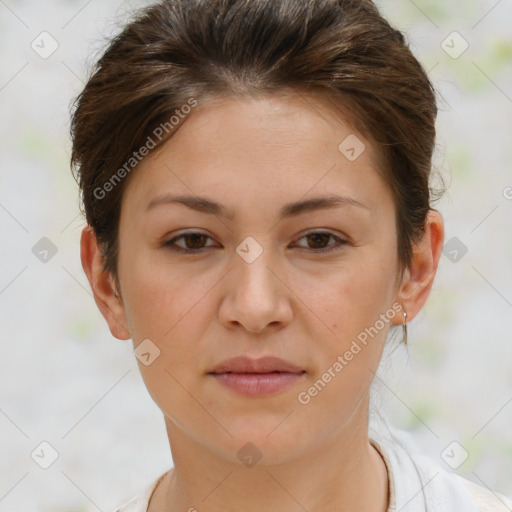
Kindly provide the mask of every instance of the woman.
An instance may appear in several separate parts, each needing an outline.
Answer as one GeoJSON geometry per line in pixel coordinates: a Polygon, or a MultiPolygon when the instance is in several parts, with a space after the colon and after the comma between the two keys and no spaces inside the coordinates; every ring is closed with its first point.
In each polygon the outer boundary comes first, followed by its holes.
{"type": "Polygon", "coordinates": [[[118,511],[198,510],[361,511],[506,511],[512,504],[507,498],[449,472],[420,455],[397,434],[386,440],[368,436],[370,389],[391,327],[404,329],[423,307],[432,287],[444,240],[443,216],[431,206],[430,175],[437,109],[433,87],[399,32],[390,27],[370,0],[167,0],[143,9],[110,43],[76,103],[72,121],[72,164],[79,180],[87,223],[81,238],[81,260],[97,304],[116,339],[132,339],[144,383],[164,416],[174,465],[118,511]]]}

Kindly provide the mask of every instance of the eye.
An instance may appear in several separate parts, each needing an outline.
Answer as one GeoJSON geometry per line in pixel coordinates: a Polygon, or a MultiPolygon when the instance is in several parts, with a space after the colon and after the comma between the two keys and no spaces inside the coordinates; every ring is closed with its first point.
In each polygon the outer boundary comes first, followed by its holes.
{"type": "Polygon", "coordinates": [[[206,249],[210,246],[202,246],[205,240],[211,237],[201,232],[189,231],[173,238],[163,243],[163,246],[167,247],[176,252],[181,253],[197,253],[202,252],[203,249],[206,249]],[[185,241],[185,247],[180,246],[176,244],[177,241],[182,239],[185,241]]]}
{"type": "Polygon", "coordinates": [[[306,238],[308,242],[314,244],[312,245],[317,246],[312,249],[314,253],[315,252],[326,253],[334,251],[339,250],[349,242],[329,232],[323,231],[312,231],[305,234],[301,239],[306,238]],[[318,248],[319,245],[322,246],[329,241],[330,237],[337,241],[333,244],[318,248]]]}
{"type": "MultiPolygon", "coordinates": [[[[175,252],[189,254],[202,252],[212,246],[203,245],[207,240],[212,238],[205,233],[194,231],[190,231],[181,234],[161,244],[175,252]],[[183,240],[185,243],[185,247],[178,245],[177,242],[183,240]]],[[[305,248],[317,253],[326,253],[339,250],[349,242],[329,232],[323,231],[312,231],[307,233],[298,240],[307,239],[308,244],[313,244],[313,247],[305,248]],[[325,245],[331,238],[335,240],[334,244],[325,245]]]]}

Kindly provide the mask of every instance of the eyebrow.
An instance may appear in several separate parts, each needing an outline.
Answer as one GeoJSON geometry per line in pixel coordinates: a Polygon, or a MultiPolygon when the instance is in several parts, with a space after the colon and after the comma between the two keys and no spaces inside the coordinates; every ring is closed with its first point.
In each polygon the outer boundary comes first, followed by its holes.
{"type": "MultiPolygon", "coordinates": [[[[229,209],[222,205],[212,200],[205,197],[184,195],[175,195],[168,193],[154,197],[148,204],[146,208],[147,212],[161,205],[174,204],[180,204],[199,212],[214,215],[225,218],[231,221],[235,219],[235,213],[233,209],[229,209]]],[[[336,207],[349,205],[359,207],[370,211],[370,208],[365,204],[351,197],[335,195],[318,197],[286,204],[279,209],[279,219],[285,219],[316,210],[325,209],[331,209],[336,207]]]]}

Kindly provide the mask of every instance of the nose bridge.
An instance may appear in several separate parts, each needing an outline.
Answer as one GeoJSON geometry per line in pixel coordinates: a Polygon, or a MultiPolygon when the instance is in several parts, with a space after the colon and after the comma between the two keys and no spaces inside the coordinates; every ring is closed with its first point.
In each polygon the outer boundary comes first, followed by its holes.
{"type": "Polygon", "coordinates": [[[270,243],[268,243],[269,237],[258,237],[258,241],[255,237],[248,236],[237,246],[236,251],[237,255],[240,259],[237,266],[237,284],[255,291],[261,288],[262,293],[267,288],[273,288],[272,281],[276,279],[270,269],[275,262],[275,259],[271,253],[270,243]]]}
{"type": "Polygon", "coordinates": [[[258,240],[252,237],[247,237],[236,248],[236,258],[240,259],[235,265],[229,286],[229,300],[224,302],[221,315],[224,321],[235,322],[242,325],[251,332],[258,332],[264,329],[266,325],[275,324],[284,325],[290,321],[291,315],[290,305],[286,303],[285,293],[286,289],[281,281],[275,274],[279,274],[278,266],[269,242],[270,237],[262,237],[258,240]]]}

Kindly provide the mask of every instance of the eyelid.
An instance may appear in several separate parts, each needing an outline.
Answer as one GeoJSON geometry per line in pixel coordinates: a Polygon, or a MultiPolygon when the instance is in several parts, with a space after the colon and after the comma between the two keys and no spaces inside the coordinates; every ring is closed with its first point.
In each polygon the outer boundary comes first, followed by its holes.
{"type": "MultiPolygon", "coordinates": [[[[319,249],[310,248],[299,246],[299,248],[311,253],[323,253],[334,252],[341,249],[343,246],[347,245],[351,242],[345,238],[334,233],[330,229],[314,228],[304,232],[296,238],[294,243],[309,235],[318,234],[326,234],[335,239],[337,243],[329,245],[325,248],[319,249]]],[[[162,242],[162,247],[168,247],[177,253],[198,254],[214,246],[210,245],[196,249],[187,249],[176,245],[176,241],[182,239],[188,235],[203,235],[213,241],[213,237],[207,233],[200,230],[191,230],[189,229],[177,234],[167,241],[162,242]]]]}
{"type": "MultiPolygon", "coordinates": [[[[178,240],[183,239],[188,235],[203,235],[213,241],[213,237],[209,234],[200,230],[189,229],[182,232],[179,232],[167,240],[164,240],[161,244],[163,247],[170,246],[178,240]]],[[[184,251],[188,251],[199,252],[203,250],[213,246],[209,246],[199,249],[184,249],[177,246],[184,251]]]]}
{"type": "Polygon", "coordinates": [[[301,234],[296,240],[297,241],[302,239],[309,235],[318,234],[324,234],[328,235],[336,240],[335,244],[328,245],[326,248],[320,249],[312,249],[305,247],[300,247],[308,252],[315,253],[323,253],[334,252],[342,248],[342,246],[349,244],[349,240],[335,233],[328,229],[315,228],[307,231],[301,234]]]}

